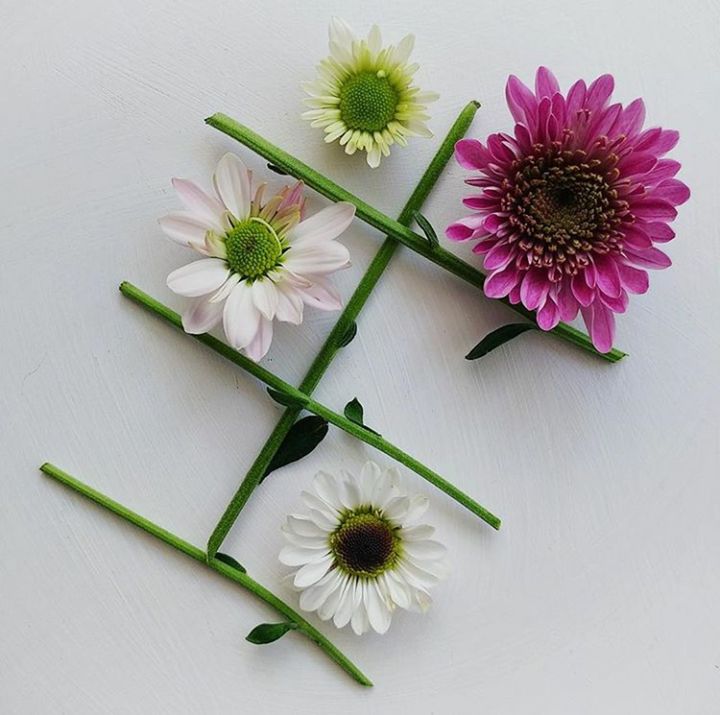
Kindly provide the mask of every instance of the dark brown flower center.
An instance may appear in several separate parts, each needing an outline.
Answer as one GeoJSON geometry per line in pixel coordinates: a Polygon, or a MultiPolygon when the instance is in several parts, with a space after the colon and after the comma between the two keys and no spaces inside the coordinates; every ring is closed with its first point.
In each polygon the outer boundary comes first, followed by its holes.
{"type": "Polygon", "coordinates": [[[348,516],[330,537],[330,545],[338,566],[350,574],[358,576],[377,576],[393,564],[397,556],[399,539],[390,524],[374,512],[355,513],[348,516]]]}
{"type": "Polygon", "coordinates": [[[617,196],[617,156],[611,154],[602,160],[588,158],[585,152],[565,150],[556,147],[549,149],[537,145],[531,155],[515,161],[513,175],[503,183],[505,194],[501,202],[501,209],[508,213],[508,221],[518,236],[518,244],[533,266],[555,269],[553,278],[559,280],[563,274],[573,275],[588,263],[587,254],[593,252],[601,254],[620,250],[622,235],[619,229],[622,222],[633,220],[628,211],[628,203],[617,196]]]}

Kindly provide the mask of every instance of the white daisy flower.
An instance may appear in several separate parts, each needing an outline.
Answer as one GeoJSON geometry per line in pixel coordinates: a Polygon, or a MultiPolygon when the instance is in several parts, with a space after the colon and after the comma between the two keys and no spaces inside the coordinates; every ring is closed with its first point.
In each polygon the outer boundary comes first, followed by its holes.
{"type": "Polygon", "coordinates": [[[432,137],[425,122],[429,119],[425,106],[439,97],[435,92],[421,92],[411,81],[419,66],[407,63],[414,44],[414,35],[408,35],[396,46],[383,47],[379,27],[373,26],[366,39],[357,39],[348,25],[339,18],[332,18],[329,29],[329,46],[331,54],[317,65],[318,79],[303,86],[310,97],[304,100],[311,109],[303,113],[303,118],[312,121],[312,126],[324,128],[326,143],[338,140],[348,155],[362,149],[367,152],[367,163],[374,168],[380,164],[381,156],[388,156],[393,142],[405,147],[409,136],[432,137]]]}
{"type": "Polygon", "coordinates": [[[428,590],[445,575],[445,546],[430,538],[434,531],[432,527],[418,522],[428,508],[428,499],[423,496],[408,496],[402,493],[398,485],[399,474],[396,469],[381,470],[375,463],[367,462],[358,481],[349,473],[339,482],[331,475],[320,471],[314,479],[314,493],[302,492],[302,498],[308,510],[306,515],[291,514],[282,528],[288,543],[280,552],[280,562],[299,569],[294,574],[294,586],[302,591],[298,602],[303,610],[316,611],[322,620],[332,620],[339,629],[350,623],[353,631],[360,635],[372,629],[379,633],[386,633],[396,607],[424,612],[432,604],[428,590]]]}
{"type": "Polygon", "coordinates": [[[222,320],[229,344],[257,362],[267,353],[271,343],[273,319],[298,324],[302,322],[304,304],[324,310],[338,310],[341,306],[340,296],[324,276],[350,265],[348,249],[334,241],[354,218],[355,206],[344,202],[334,204],[303,220],[302,182],[285,188],[264,203],[263,196],[266,184],[254,187],[252,174],[235,154],[227,153],[220,159],[213,177],[215,195],[209,195],[189,180],[173,179],[173,184],[186,210],[172,213],[160,220],[161,229],[172,240],[195,249],[206,257],[173,271],[167,278],[168,287],[176,293],[193,299],[182,318],[185,331],[192,334],[206,333],[222,320]]]}

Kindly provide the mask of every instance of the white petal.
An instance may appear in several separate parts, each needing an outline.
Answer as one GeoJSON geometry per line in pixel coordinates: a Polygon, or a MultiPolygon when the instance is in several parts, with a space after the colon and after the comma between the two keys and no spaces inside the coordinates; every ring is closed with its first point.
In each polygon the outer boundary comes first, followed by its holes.
{"type": "Polygon", "coordinates": [[[224,212],[224,208],[218,200],[208,195],[195,184],[191,181],[177,178],[173,178],[172,183],[179,197],[191,214],[207,223],[209,226],[222,233],[223,229],[222,216],[224,212]]]}
{"type": "Polygon", "coordinates": [[[403,528],[402,533],[402,537],[404,541],[409,541],[427,539],[433,535],[435,531],[434,527],[424,524],[411,527],[403,528]]]}
{"type": "Polygon", "coordinates": [[[381,477],[382,472],[379,466],[372,461],[368,461],[364,465],[361,471],[360,478],[360,486],[362,493],[362,498],[363,502],[370,502],[375,487],[376,481],[381,477]]]}
{"type": "Polygon", "coordinates": [[[444,561],[432,560],[420,560],[415,558],[409,554],[405,554],[405,560],[410,563],[418,569],[429,574],[439,580],[446,579],[450,571],[448,564],[444,561]]]}
{"type": "Polygon", "coordinates": [[[323,559],[302,566],[295,575],[294,580],[294,585],[298,588],[305,588],[317,582],[327,573],[333,562],[332,557],[328,556],[323,559]]]}
{"type": "Polygon", "coordinates": [[[300,496],[304,503],[308,508],[316,510],[324,514],[327,518],[336,520],[337,515],[337,510],[328,503],[323,500],[317,495],[307,491],[302,491],[300,496]]]}
{"type": "Polygon", "coordinates": [[[407,516],[405,518],[403,525],[412,525],[425,514],[429,506],[429,501],[427,497],[420,495],[416,495],[410,499],[410,505],[407,516]]]}
{"type": "Polygon", "coordinates": [[[334,531],[338,525],[337,519],[329,517],[326,510],[320,511],[316,509],[310,509],[310,515],[313,521],[321,528],[327,531],[334,531]]]}
{"type": "Polygon", "coordinates": [[[355,214],[355,206],[347,202],[338,202],[322,209],[315,214],[297,224],[288,234],[288,240],[294,245],[304,244],[309,242],[330,241],[342,234],[352,221],[355,214]]]}
{"type": "Polygon", "coordinates": [[[226,281],[230,274],[227,264],[223,260],[215,258],[208,258],[196,261],[174,271],[167,277],[167,285],[174,293],[187,297],[198,297],[215,291],[226,281]]]}
{"type": "Polygon", "coordinates": [[[339,511],[344,508],[339,498],[339,492],[337,483],[334,477],[330,474],[321,470],[315,476],[313,480],[313,485],[315,490],[319,497],[333,509],[339,511]]]}
{"type": "Polygon", "coordinates": [[[380,146],[376,144],[374,144],[367,154],[367,161],[368,165],[372,168],[376,168],[380,165],[382,154],[380,146]]]}
{"type": "Polygon", "coordinates": [[[317,549],[325,547],[327,551],[328,543],[327,533],[316,536],[303,536],[293,532],[283,525],[282,529],[285,539],[292,544],[304,548],[310,548],[317,549]]]}
{"type": "Polygon", "coordinates": [[[333,622],[337,628],[342,628],[349,622],[352,616],[356,589],[360,588],[356,579],[348,577],[333,617],[333,622]]]}
{"type": "Polygon", "coordinates": [[[280,562],[288,566],[302,566],[306,564],[316,563],[327,558],[328,554],[326,546],[316,549],[299,547],[294,545],[286,545],[281,550],[279,556],[280,562]]]}
{"type": "Polygon", "coordinates": [[[305,516],[293,515],[289,515],[286,520],[286,524],[287,530],[292,532],[300,536],[309,537],[318,537],[325,536],[327,532],[320,527],[312,520],[305,516]]]}
{"type": "Polygon", "coordinates": [[[288,282],[284,281],[276,284],[278,296],[278,302],[276,312],[276,318],[281,321],[297,325],[302,324],[304,303],[301,296],[293,286],[288,282]]]}
{"type": "Polygon", "coordinates": [[[339,493],[339,497],[341,502],[345,508],[350,509],[356,507],[362,503],[362,499],[359,486],[354,478],[345,472],[344,476],[348,477],[341,482],[339,493]]]}
{"type": "Polygon", "coordinates": [[[438,583],[439,578],[420,568],[405,559],[403,562],[398,565],[397,570],[411,586],[422,588],[428,588],[438,583]]]}
{"type": "Polygon", "coordinates": [[[278,300],[277,289],[274,283],[268,279],[258,279],[252,283],[253,302],[260,312],[269,320],[273,319],[277,310],[278,300]]]}
{"type": "Polygon", "coordinates": [[[383,575],[385,579],[385,584],[391,601],[399,607],[404,609],[408,609],[411,603],[410,590],[406,583],[403,579],[396,579],[392,571],[383,575]]]}
{"type": "Polygon", "coordinates": [[[343,46],[350,46],[355,38],[352,28],[345,21],[338,17],[332,17],[329,27],[329,40],[343,46]]]}
{"type": "Polygon", "coordinates": [[[384,470],[376,479],[374,488],[370,500],[371,504],[380,508],[384,508],[397,493],[396,489],[389,474],[384,470]]]}
{"type": "Polygon", "coordinates": [[[236,285],[227,299],[224,307],[223,320],[225,333],[231,346],[236,349],[244,348],[253,340],[259,329],[261,315],[255,306],[252,299],[252,292],[247,282],[243,281],[236,285]]]}
{"type": "Polygon", "coordinates": [[[324,604],[327,599],[334,591],[340,587],[342,583],[341,578],[337,570],[333,570],[328,573],[316,584],[303,591],[300,597],[299,602],[300,608],[306,611],[314,611],[324,604]]]}
{"type": "Polygon", "coordinates": [[[334,272],[349,265],[350,256],[346,247],[336,242],[325,242],[321,243],[311,243],[307,245],[291,246],[286,255],[285,266],[288,270],[301,275],[306,274],[313,274],[322,275],[334,272]]]}
{"type": "Polygon", "coordinates": [[[228,279],[214,294],[210,296],[209,301],[213,303],[217,303],[221,304],[224,302],[241,279],[239,275],[233,272],[228,279]]]}
{"type": "Polygon", "coordinates": [[[337,574],[338,578],[337,588],[328,595],[324,603],[318,609],[318,617],[322,620],[327,620],[335,614],[341,599],[347,586],[348,578],[345,574],[341,574],[336,570],[330,573],[337,574]]]}
{"type": "Polygon", "coordinates": [[[365,603],[370,626],[379,634],[383,634],[388,630],[391,620],[391,612],[381,595],[376,581],[371,580],[366,582],[365,595],[365,603]]]}
{"type": "Polygon", "coordinates": [[[430,540],[408,541],[404,547],[408,554],[418,560],[436,560],[444,557],[447,551],[446,547],[442,544],[436,541],[430,540]]]}
{"type": "Polygon", "coordinates": [[[206,232],[212,228],[210,224],[188,212],[173,212],[162,218],[158,221],[162,231],[167,237],[183,246],[193,245],[200,246],[204,245],[206,232]]]}
{"type": "Polygon", "coordinates": [[[342,307],[342,299],[338,291],[328,282],[324,279],[317,276],[313,276],[313,284],[306,288],[297,288],[296,291],[300,296],[302,301],[306,304],[319,310],[330,311],[340,310],[342,307]]]}
{"type": "Polygon", "coordinates": [[[382,47],[382,39],[380,29],[375,23],[371,28],[371,29],[368,35],[367,43],[370,50],[373,55],[375,55],[379,52],[382,47]]]}
{"type": "Polygon", "coordinates": [[[218,163],[213,179],[216,191],[229,211],[238,219],[242,220],[249,217],[251,197],[250,175],[246,167],[239,157],[231,153],[226,153],[218,163]]]}
{"type": "Polygon", "coordinates": [[[383,516],[396,522],[401,522],[406,515],[410,502],[409,498],[405,496],[397,496],[392,498],[383,509],[383,516]]]}
{"type": "Polygon", "coordinates": [[[396,58],[399,64],[405,64],[413,50],[415,39],[414,35],[410,34],[401,40],[398,45],[396,58]]]}
{"type": "Polygon", "coordinates": [[[186,333],[193,334],[202,334],[207,332],[216,326],[221,319],[223,310],[222,304],[210,302],[206,297],[201,297],[194,300],[182,315],[182,325],[186,333]]]}
{"type": "Polygon", "coordinates": [[[273,333],[273,322],[261,316],[257,332],[255,336],[245,348],[245,354],[253,361],[257,362],[263,358],[267,353],[271,345],[273,333]]]}
{"type": "Polygon", "coordinates": [[[351,619],[351,628],[356,635],[362,635],[369,630],[369,620],[365,603],[366,598],[365,593],[367,586],[365,582],[361,581],[356,588],[356,600],[353,604],[353,611],[351,619]],[[361,599],[357,600],[358,592],[361,599]]]}

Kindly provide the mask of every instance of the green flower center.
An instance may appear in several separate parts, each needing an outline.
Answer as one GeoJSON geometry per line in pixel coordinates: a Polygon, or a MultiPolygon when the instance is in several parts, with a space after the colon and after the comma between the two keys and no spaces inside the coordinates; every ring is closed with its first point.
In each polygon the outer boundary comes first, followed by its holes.
{"type": "Polygon", "coordinates": [[[383,70],[377,72],[367,71],[352,76],[346,80],[340,89],[340,102],[339,106],[341,118],[347,127],[351,129],[371,132],[382,131],[394,117],[398,101],[398,93],[386,76],[383,70]]]}
{"type": "Polygon", "coordinates": [[[255,278],[265,274],[276,265],[282,253],[282,245],[277,235],[270,225],[258,218],[253,218],[238,224],[225,235],[225,242],[227,254],[227,262],[232,271],[248,278],[255,278]]]}
{"type": "Polygon", "coordinates": [[[340,525],[330,536],[330,547],[338,567],[350,575],[367,578],[375,578],[393,566],[399,557],[401,541],[393,527],[373,509],[363,508],[348,513],[340,525]]]}

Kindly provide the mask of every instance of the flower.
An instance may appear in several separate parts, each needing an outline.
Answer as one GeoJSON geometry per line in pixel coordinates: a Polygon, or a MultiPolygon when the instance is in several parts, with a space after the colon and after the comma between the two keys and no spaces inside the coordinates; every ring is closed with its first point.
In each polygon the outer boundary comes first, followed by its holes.
{"type": "Polygon", "coordinates": [[[303,85],[309,97],[304,100],[311,109],[303,113],[303,118],[312,121],[312,127],[324,127],[326,143],[339,141],[347,154],[354,154],[358,149],[367,151],[367,163],[374,168],[380,164],[381,156],[388,156],[393,142],[405,147],[409,136],[431,137],[432,134],[424,122],[430,118],[426,113],[426,105],[439,97],[435,92],[421,92],[411,81],[419,65],[407,63],[414,44],[414,35],[408,35],[396,46],[383,47],[379,28],[374,24],[366,39],[358,40],[349,26],[338,18],[333,18],[329,27],[329,40],[330,56],[322,60],[317,67],[319,78],[303,85]]]}
{"type": "Polygon", "coordinates": [[[474,139],[458,141],[455,154],[461,166],[481,173],[465,182],[481,189],[480,194],[465,199],[463,204],[477,212],[447,227],[447,237],[453,240],[479,239],[472,251],[484,255],[484,268],[490,272],[485,284],[485,294],[494,298],[506,297],[536,312],[541,329],[550,330],[561,320],[572,321],[580,310],[596,348],[603,353],[611,350],[614,334],[614,314],[626,311],[629,293],[644,294],[650,285],[646,269],[667,268],[672,262],[655,244],[669,241],[676,235],[667,224],[677,216],[676,206],[689,199],[689,189],[675,177],[681,166],[678,161],[662,157],[678,143],[678,131],[656,128],[642,129],[646,111],[641,98],[625,106],[608,103],[615,83],[611,75],[602,75],[588,86],[580,79],[563,95],[553,74],[542,66],[537,71],[534,93],[513,75],[506,85],[506,98],[515,123],[514,136],[503,133],[490,135],[485,145],[474,139]]]}
{"type": "Polygon", "coordinates": [[[193,183],[183,179],[173,179],[173,185],[187,210],[172,213],[160,220],[161,229],[172,240],[195,249],[206,257],[173,271],[167,278],[168,287],[176,293],[194,299],[181,317],[185,331],[192,334],[206,333],[222,320],[229,343],[255,361],[260,360],[271,346],[274,319],[299,325],[302,321],[304,304],[324,310],[338,310],[341,306],[340,296],[324,276],[349,265],[349,253],[344,246],[334,241],[347,227],[354,217],[355,206],[342,202],[326,207],[311,217],[303,219],[304,201],[301,181],[264,201],[265,184],[254,187],[252,174],[237,156],[227,153],[220,159],[213,177],[216,196],[209,195],[193,183]]]}
{"type": "Polygon", "coordinates": [[[320,471],[314,479],[314,493],[303,492],[302,497],[309,515],[289,515],[283,529],[288,544],[280,551],[280,561],[287,566],[300,567],[294,575],[294,586],[302,590],[299,603],[304,611],[317,611],[322,621],[331,619],[339,629],[350,623],[353,631],[360,635],[372,629],[379,633],[387,632],[395,607],[425,612],[432,601],[427,590],[446,574],[442,559],[446,547],[430,539],[435,529],[418,522],[428,508],[427,497],[402,495],[398,483],[399,474],[396,469],[381,470],[375,463],[364,464],[359,481],[346,472],[339,484],[332,475],[320,471]]]}

